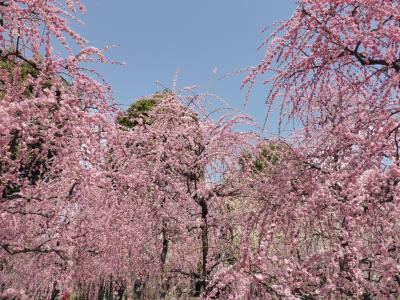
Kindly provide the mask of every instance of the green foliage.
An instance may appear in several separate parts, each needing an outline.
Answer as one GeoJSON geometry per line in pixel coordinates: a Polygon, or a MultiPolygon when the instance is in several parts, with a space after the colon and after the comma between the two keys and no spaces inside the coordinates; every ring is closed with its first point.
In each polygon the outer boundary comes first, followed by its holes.
{"type": "Polygon", "coordinates": [[[283,145],[276,143],[268,142],[270,143],[263,144],[258,146],[258,150],[254,153],[246,152],[242,157],[239,162],[242,168],[243,169],[250,164],[250,167],[253,173],[260,173],[269,169],[279,163],[280,157],[283,150],[283,145]]]}
{"type": "Polygon", "coordinates": [[[124,126],[122,127],[132,128],[138,125],[140,119],[144,119],[148,117],[148,114],[151,110],[157,103],[156,99],[152,98],[141,98],[131,105],[130,106],[127,111],[126,115],[119,117],[117,121],[119,125],[124,126]]]}
{"type": "Polygon", "coordinates": [[[29,75],[35,78],[38,76],[39,72],[37,68],[36,68],[30,64],[29,63],[23,62],[20,66],[21,77],[23,81],[27,80],[29,75]]]}
{"type": "Polygon", "coordinates": [[[144,123],[150,123],[149,116],[149,112],[165,97],[172,94],[172,92],[168,90],[163,90],[165,91],[155,93],[152,97],[148,98],[149,97],[143,97],[137,100],[137,101],[130,105],[125,114],[117,118],[117,123],[123,127],[128,128],[133,128],[138,125],[140,120],[144,123]]]}
{"type": "Polygon", "coordinates": [[[10,72],[14,71],[17,68],[19,68],[20,74],[23,81],[27,80],[29,75],[35,78],[39,75],[39,70],[36,68],[31,64],[27,62],[23,62],[19,64],[14,61],[7,58],[1,58],[0,61],[0,69],[9,71],[10,72]]]}
{"type": "Polygon", "coordinates": [[[271,165],[275,165],[278,163],[280,156],[281,146],[278,144],[270,143],[266,144],[268,145],[262,146],[261,150],[257,155],[253,161],[253,166],[256,171],[260,172],[264,170],[267,166],[271,165]]]}
{"type": "MultiPolygon", "coordinates": [[[[37,78],[39,76],[40,70],[30,63],[25,61],[19,62],[9,58],[0,58],[0,70],[4,70],[10,74],[10,75],[17,70],[19,71],[20,75],[21,81],[24,82],[29,79],[29,76],[33,78],[37,78]]],[[[42,89],[50,89],[53,84],[51,78],[47,78],[42,84],[42,89]]],[[[31,97],[33,92],[33,86],[29,84],[24,92],[24,96],[31,97]]],[[[0,99],[4,97],[4,91],[0,90],[0,99]]],[[[3,83],[0,79],[0,89],[3,83]]]]}
{"type": "Polygon", "coordinates": [[[136,124],[132,121],[126,116],[125,115],[123,116],[119,116],[117,119],[117,123],[121,126],[125,128],[131,128],[135,127],[136,124]]]}
{"type": "Polygon", "coordinates": [[[154,98],[146,99],[148,98],[142,98],[137,101],[129,107],[128,111],[128,115],[133,118],[136,118],[148,112],[154,107],[157,102],[158,101],[154,98]]]}
{"type": "Polygon", "coordinates": [[[11,70],[11,62],[7,59],[2,58],[0,61],[0,69],[6,69],[11,70]]]}

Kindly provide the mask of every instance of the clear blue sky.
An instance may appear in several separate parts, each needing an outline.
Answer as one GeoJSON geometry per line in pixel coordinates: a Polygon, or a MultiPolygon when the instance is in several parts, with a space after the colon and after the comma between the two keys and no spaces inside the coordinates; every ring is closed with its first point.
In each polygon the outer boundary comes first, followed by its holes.
{"type": "Polygon", "coordinates": [[[254,117],[258,123],[262,125],[265,114],[264,100],[267,87],[260,85],[256,87],[251,95],[247,109],[243,108],[245,92],[239,89],[244,75],[217,80],[216,77],[257,64],[263,56],[263,50],[256,50],[266,35],[260,34],[263,28],[270,25],[276,20],[289,17],[294,9],[294,0],[112,0],[85,0],[88,11],[82,18],[86,25],[76,27],[77,31],[90,41],[91,45],[100,47],[112,44],[119,44],[118,48],[114,48],[107,53],[108,57],[114,60],[126,62],[127,66],[100,66],[98,69],[112,86],[117,101],[122,104],[129,104],[137,97],[150,94],[161,88],[154,82],[159,81],[168,87],[171,87],[175,72],[179,70],[178,86],[199,85],[201,91],[209,91],[226,99],[229,104],[254,117]],[[218,75],[213,74],[214,68],[218,68],[218,75]]]}

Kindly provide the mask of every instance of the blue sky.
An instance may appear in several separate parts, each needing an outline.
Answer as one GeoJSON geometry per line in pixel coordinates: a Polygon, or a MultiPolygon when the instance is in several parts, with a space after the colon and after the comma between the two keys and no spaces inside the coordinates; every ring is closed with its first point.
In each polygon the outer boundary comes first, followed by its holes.
{"type": "MultiPolygon", "coordinates": [[[[98,69],[112,86],[118,103],[129,104],[137,97],[151,94],[161,88],[155,82],[159,81],[167,87],[171,87],[175,72],[179,69],[178,86],[199,85],[199,91],[209,91],[222,97],[232,106],[252,116],[262,126],[266,111],[264,103],[267,87],[260,85],[253,90],[247,107],[243,108],[245,91],[239,90],[244,75],[219,79],[217,77],[257,64],[263,56],[263,50],[256,50],[265,37],[261,32],[263,28],[270,25],[276,20],[289,17],[294,9],[294,0],[139,0],[86,0],[84,2],[89,12],[81,18],[86,24],[76,26],[77,31],[90,41],[91,45],[101,47],[112,44],[119,45],[106,53],[109,58],[126,63],[126,66],[98,66],[98,69]],[[217,75],[213,74],[214,69],[218,70],[217,75]]],[[[275,124],[270,124],[273,130],[275,124]]]]}

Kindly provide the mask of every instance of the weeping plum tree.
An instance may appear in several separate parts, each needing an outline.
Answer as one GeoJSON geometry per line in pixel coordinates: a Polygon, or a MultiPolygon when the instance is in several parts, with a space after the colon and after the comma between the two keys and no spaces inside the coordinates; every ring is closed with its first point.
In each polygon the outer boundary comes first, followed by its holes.
{"type": "Polygon", "coordinates": [[[274,169],[274,176],[264,176],[261,180],[253,181],[253,198],[259,201],[261,208],[249,222],[253,225],[249,231],[257,234],[258,242],[244,244],[240,263],[219,273],[214,279],[215,288],[208,297],[224,296],[259,298],[321,299],[354,298],[370,299],[377,298],[398,298],[400,293],[399,170],[399,135],[400,29],[400,1],[357,1],[300,0],[292,17],[276,24],[277,28],[265,42],[265,58],[254,68],[245,81],[250,86],[267,71],[274,75],[266,80],[272,85],[267,100],[269,106],[277,104],[282,108],[281,122],[292,121],[300,127],[291,139],[291,150],[280,158],[274,169]]]}
{"type": "Polygon", "coordinates": [[[0,292],[10,287],[23,290],[30,295],[36,292],[55,296],[62,286],[71,284],[78,270],[77,266],[83,257],[91,257],[100,250],[93,236],[102,230],[104,216],[100,212],[106,200],[100,192],[108,180],[102,175],[103,153],[107,153],[103,141],[107,138],[108,118],[114,110],[109,102],[111,98],[107,87],[98,83],[79,66],[83,61],[105,61],[100,49],[85,46],[85,41],[69,27],[69,21],[76,8],[83,11],[85,7],[78,1],[0,1],[0,61],[1,92],[0,105],[0,216],[0,292]],[[53,37],[64,46],[69,54],[66,58],[54,54],[52,43],[53,37]],[[78,45],[78,53],[73,53],[67,41],[67,36],[78,45]],[[96,221],[100,225],[94,229],[96,221]]]}
{"type": "Polygon", "coordinates": [[[124,186],[132,184],[132,177],[124,181],[119,181],[127,199],[137,198],[139,202],[132,210],[137,220],[135,227],[139,235],[146,233],[142,246],[143,251],[136,251],[134,266],[142,266],[147,274],[136,274],[142,278],[147,277],[148,283],[158,285],[159,294],[151,296],[163,298],[168,294],[198,296],[207,285],[210,278],[216,269],[226,264],[228,259],[223,253],[230,241],[221,238],[232,223],[237,222],[239,218],[225,209],[225,199],[241,192],[233,183],[240,179],[233,176],[238,168],[238,158],[243,151],[250,148],[250,135],[237,133],[232,127],[248,119],[244,116],[224,116],[217,122],[212,121],[207,114],[202,114],[204,103],[203,96],[197,95],[188,97],[165,91],[147,99],[143,98],[133,104],[124,116],[119,117],[119,123],[123,125],[121,132],[121,145],[126,145],[119,150],[115,149],[113,155],[123,158],[115,166],[118,176],[130,174],[133,169],[140,169],[142,173],[141,178],[146,180],[141,189],[127,190],[124,186]],[[147,104],[152,104],[145,114],[137,114],[138,107],[143,108],[147,104]],[[143,252],[151,252],[148,260],[143,252]],[[116,154],[121,151],[127,154],[116,154]]]}
{"type": "Polygon", "coordinates": [[[217,121],[212,121],[205,112],[199,96],[190,96],[190,105],[184,105],[180,96],[170,93],[158,95],[157,105],[147,111],[146,102],[141,102],[128,111],[126,121],[121,121],[113,108],[108,87],[99,83],[83,69],[81,62],[106,61],[100,49],[86,46],[85,41],[68,26],[77,9],[85,11],[80,1],[21,1],[0,1],[1,24],[0,109],[0,152],[0,295],[5,298],[42,297],[53,298],[70,293],[81,299],[106,298],[111,299],[115,292],[120,299],[127,294],[126,289],[137,278],[159,287],[160,292],[155,297],[162,297],[170,292],[169,283],[181,289],[182,294],[198,294],[204,289],[215,270],[225,264],[224,244],[219,237],[233,220],[225,212],[224,197],[241,192],[233,183],[240,178],[234,175],[241,151],[251,146],[247,135],[236,133],[234,126],[248,118],[223,116],[217,121]],[[58,41],[69,53],[66,58],[54,53],[53,41],[58,41]],[[67,40],[77,44],[77,53],[73,52],[67,40]]]}

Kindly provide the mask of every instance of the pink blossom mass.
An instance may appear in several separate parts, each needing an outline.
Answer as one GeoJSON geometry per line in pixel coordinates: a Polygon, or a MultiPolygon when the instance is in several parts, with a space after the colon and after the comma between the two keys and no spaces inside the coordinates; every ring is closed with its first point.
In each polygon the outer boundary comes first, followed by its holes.
{"type": "Polygon", "coordinates": [[[400,0],[298,0],[292,16],[274,24],[272,32],[263,44],[264,58],[250,70],[242,84],[251,94],[257,79],[265,83],[267,105],[259,102],[260,110],[280,110],[279,126],[292,122],[296,126],[287,136],[267,139],[257,132],[241,130],[253,126],[251,117],[231,110],[218,97],[189,88],[172,87],[138,99],[126,110],[119,109],[113,98],[112,89],[91,66],[95,63],[114,64],[103,53],[103,49],[93,47],[70,26],[85,11],[84,0],[0,0],[0,299],[119,299],[399,299],[400,292],[400,0]],[[65,56],[53,50],[61,46],[65,56]]]}

